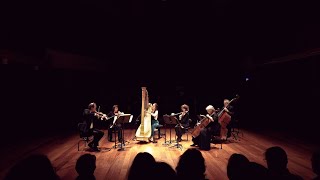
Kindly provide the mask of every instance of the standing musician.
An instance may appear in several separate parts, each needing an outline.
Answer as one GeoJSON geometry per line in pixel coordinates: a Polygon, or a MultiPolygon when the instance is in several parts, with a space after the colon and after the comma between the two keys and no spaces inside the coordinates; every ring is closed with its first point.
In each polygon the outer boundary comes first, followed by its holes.
{"type": "Polygon", "coordinates": [[[152,107],[151,116],[151,137],[149,139],[151,142],[156,143],[158,142],[155,140],[154,139],[154,132],[155,128],[159,125],[158,116],[158,105],[157,103],[153,103],[152,107]]]}
{"type": "Polygon", "coordinates": [[[175,128],[176,133],[177,137],[177,141],[181,142],[181,138],[184,133],[186,132],[185,129],[185,128],[189,127],[189,106],[185,104],[184,103],[181,107],[181,111],[182,111],[179,116],[179,120],[180,124],[177,124],[175,128]]]}
{"type": "Polygon", "coordinates": [[[218,116],[215,109],[212,105],[208,105],[206,108],[207,113],[206,118],[207,118],[211,121],[210,122],[206,127],[202,129],[198,137],[192,139],[193,143],[195,143],[190,146],[200,146],[198,147],[202,150],[210,150],[210,146],[211,136],[213,134],[220,134],[220,125],[218,122],[218,116]]]}
{"type": "Polygon", "coordinates": [[[83,114],[84,116],[84,121],[86,125],[86,129],[89,135],[93,135],[93,141],[88,144],[89,147],[95,151],[99,151],[99,149],[98,148],[100,139],[102,138],[104,134],[103,131],[97,129],[96,126],[96,120],[106,118],[106,117],[103,113],[103,116],[101,113],[97,112],[96,107],[97,109],[96,103],[93,102],[88,105],[88,109],[85,109],[83,114]]]}
{"type": "Polygon", "coordinates": [[[112,131],[115,130],[113,131],[118,131],[118,140],[120,143],[122,139],[121,124],[115,124],[116,119],[122,114],[124,114],[123,112],[119,111],[119,106],[117,105],[113,105],[111,113],[110,111],[107,116],[110,118],[114,117],[113,118],[112,120],[111,118],[110,125],[108,131],[108,139],[111,143],[112,139],[112,131]]]}
{"type": "Polygon", "coordinates": [[[230,100],[226,99],[225,98],[223,103],[224,105],[222,110],[226,111],[231,117],[231,121],[230,122],[227,126],[228,131],[227,133],[227,137],[228,139],[231,135],[231,130],[234,123],[233,120],[235,118],[232,118],[234,114],[233,108],[234,107],[230,105],[231,106],[227,107],[228,106],[230,102],[230,100]]]}

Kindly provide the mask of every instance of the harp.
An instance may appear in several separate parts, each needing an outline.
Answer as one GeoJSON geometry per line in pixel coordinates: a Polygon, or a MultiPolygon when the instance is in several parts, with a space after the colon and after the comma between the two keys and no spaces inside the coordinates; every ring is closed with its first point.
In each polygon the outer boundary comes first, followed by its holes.
{"type": "Polygon", "coordinates": [[[146,89],[146,87],[142,87],[142,96],[141,115],[141,123],[139,127],[136,132],[136,139],[139,141],[148,141],[148,140],[151,136],[151,112],[152,108],[150,103],[149,102],[148,92],[146,89]]]}

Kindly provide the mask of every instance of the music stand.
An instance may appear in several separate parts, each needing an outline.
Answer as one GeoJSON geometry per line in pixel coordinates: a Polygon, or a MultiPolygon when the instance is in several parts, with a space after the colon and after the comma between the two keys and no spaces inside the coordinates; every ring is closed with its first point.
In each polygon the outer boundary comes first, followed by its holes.
{"type": "MultiPolygon", "coordinates": [[[[175,125],[175,127],[179,124],[181,124],[177,121],[179,120],[175,117],[177,116],[171,115],[170,117],[170,121],[172,125],[175,125]]],[[[179,141],[177,140],[175,145],[171,146],[170,148],[171,148],[175,147],[180,149],[181,151],[183,148],[183,147],[180,143],[179,145],[179,141]]],[[[170,135],[170,143],[171,141],[171,133],[170,135]]]]}
{"type": "MultiPolygon", "coordinates": [[[[129,143],[129,141],[125,141],[124,134],[124,130],[125,128],[124,124],[126,123],[130,123],[132,120],[133,116],[130,114],[123,114],[119,116],[116,120],[116,124],[122,124],[121,130],[122,138],[121,142],[120,143],[120,149],[117,150],[119,151],[123,151],[124,149],[125,144],[126,142],[129,143]]],[[[116,148],[116,145],[115,146],[116,148]]]]}
{"type": "MultiPolygon", "coordinates": [[[[173,125],[173,121],[171,120],[170,115],[163,115],[163,119],[166,127],[168,126],[166,125],[173,125]]],[[[169,127],[170,131],[170,139],[168,142],[166,139],[166,129],[168,128],[165,128],[165,141],[163,145],[167,145],[172,144],[171,137],[171,127],[169,127]]]]}

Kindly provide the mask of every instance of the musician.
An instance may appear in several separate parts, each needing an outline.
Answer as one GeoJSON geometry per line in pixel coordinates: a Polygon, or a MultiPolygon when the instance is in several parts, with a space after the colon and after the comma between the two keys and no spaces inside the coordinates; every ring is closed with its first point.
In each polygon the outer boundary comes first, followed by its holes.
{"type": "Polygon", "coordinates": [[[89,147],[95,151],[99,151],[99,149],[98,148],[100,139],[102,138],[104,134],[103,131],[100,130],[96,128],[96,124],[98,119],[101,119],[101,115],[97,112],[96,107],[97,109],[96,103],[93,102],[88,105],[88,109],[85,109],[83,114],[84,116],[84,123],[86,124],[86,128],[87,132],[89,135],[93,135],[93,141],[88,144],[89,147]]]}
{"type": "Polygon", "coordinates": [[[158,142],[154,140],[154,132],[155,128],[159,125],[158,116],[158,105],[157,103],[153,103],[152,107],[151,116],[151,137],[149,139],[151,142],[156,143],[158,142]]]}
{"type": "Polygon", "coordinates": [[[109,112],[107,116],[112,119],[110,121],[110,125],[108,131],[108,139],[111,143],[112,139],[112,131],[118,131],[118,140],[120,143],[122,139],[121,124],[115,124],[116,119],[122,114],[124,114],[123,112],[119,111],[119,106],[117,105],[113,105],[112,109],[113,110],[109,112]],[[114,118],[111,118],[112,116],[114,118]]]}
{"type": "Polygon", "coordinates": [[[192,139],[193,143],[195,143],[190,146],[200,146],[198,147],[202,150],[210,150],[210,146],[211,136],[213,134],[220,134],[220,125],[218,122],[218,116],[215,109],[212,105],[208,105],[206,108],[207,113],[206,118],[207,118],[211,121],[206,127],[202,129],[198,137],[192,139]]]}
{"type": "Polygon", "coordinates": [[[231,130],[234,123],[233,116],[234,115],[233,106],[229,105],[230,101],[231,100],[225,99],[224,100],[223,105],[224,103],[223,110],[226,112],[231,116],[231,120],[229,124],[227,126],[228,131],[227,136],[227,138],[231,137],[231,130]]]}
{"type": "Polygon", "coordinates": [[[181,107],[181,111],[182,111],[180,115],[179,116],[179,120],[180,124],[177,124],[177,126],[175,128],[176,133],[177,137],[177,141],[181,142],[181,138],[184,133],[186,132],[185,128],[189,127],[189,106],[185,104],[184,103],[181,107]]]}

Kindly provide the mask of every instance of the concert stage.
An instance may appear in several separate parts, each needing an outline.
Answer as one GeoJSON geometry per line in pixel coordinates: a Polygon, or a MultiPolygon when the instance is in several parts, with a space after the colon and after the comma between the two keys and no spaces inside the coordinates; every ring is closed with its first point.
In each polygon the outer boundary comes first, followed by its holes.
{"type": "MultiPolygon", "coordinates": [[[[178,162],[180,156],[192,143],[190,134],[189,141],[186,140],[187,136],[183,135],[182,140],[183,150],[173,148],[163,145],[164,138],[159,139],[158,143],[138,144],[138,141],[131,140],[134,136],[134,130],[125,130],[125,139],[131,142],[125,146],[125,151],[119,151],[115,149],[100,152],[80,151],[76,150],[79,137],[76,133],[67,135],[44,138],[36,140],[25,139],[21,138],[19,144],[3,147],[1,149],[1,167],[0,179],[3,179],[5,172],[17,161],[30,154],[37,153],[42,153],[48,156],[56,169],[58,175],[63,179],[75,179],[77,176],[75,169],[76,160],[84,153],[90,153],[96,155],[97,159],[97,167],[95,173],[96,180],[105,179],[125,179],[127,173],[133,159],[138,152],[148,152],[152,154],[157,161],[162,161],[166,162],[175,168],[178,162]]],[[[301,176],[305,179],[311,179],[314,175],[312,172],[310,162],[312,151],[315,147],[311,145],[290,137],[275,133],[270,134],[261,132],[257,133],[249,131],[243,131],[244,135],[239,141],[232,140],[226,144],[223,144],[223,149],[220,149],[220,145],[212,144],[211,151],[202,151],[206,164],[207,169],[206,173],[208,179],[227,179],[226,167],[228,159],[232,153],[240,153],[245,155],[250,161],[254,161],[266,166],[263,155],[265,150],[269,147],[274,146],[280,146],[284,148],[288,154],[289,160],[288,166],[290,171],[301,176]]],[[[114,142],[108,142],[106,134],[101,141],[101,146],[106,148],[114,146],[114,142]]],[[[167,131],[167,137],[169,137],[169,132],[167,131]]]]}

